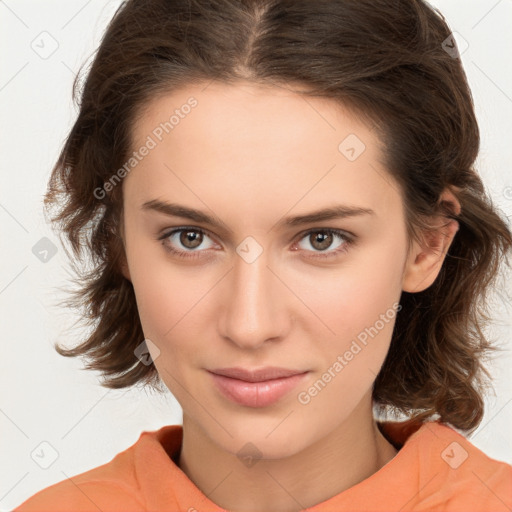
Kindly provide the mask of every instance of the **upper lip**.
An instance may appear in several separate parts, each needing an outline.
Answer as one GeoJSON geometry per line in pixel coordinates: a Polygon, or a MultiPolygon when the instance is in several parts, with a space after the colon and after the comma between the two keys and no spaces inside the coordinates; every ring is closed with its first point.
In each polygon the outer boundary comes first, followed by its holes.
{"type": "Polygon", "coordinates": [[[230,368],[221,368],[212,370],[208,370],[212,373],[223,376],[249,382],[261,382],[274,379],[283,378],[306,373],[306,371],[274,367],[267,367],[251,370],[239,367],[234,367],[230,368]]]}

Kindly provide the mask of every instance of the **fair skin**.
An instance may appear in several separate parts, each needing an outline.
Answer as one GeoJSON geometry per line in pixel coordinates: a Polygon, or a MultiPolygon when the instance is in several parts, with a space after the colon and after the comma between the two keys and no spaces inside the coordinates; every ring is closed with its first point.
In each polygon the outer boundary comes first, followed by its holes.
{"type": "MultiPolygon", "coordinates": [[[[160,351],[152,354],[158,373],[183,408],[184,439],[178,465],[203,493],[219,506],[236,512],[293,511],[318,504],[371,476],[398,453],[379,431],[372,415],[371,387],[389,349],[395,319],[389,320],[307,405],[298,400],[299,392],[309,389],[346,350],[357,336],[399,302],[402,290],[413,292],[426,289],[435,281],[459,224],[447,221],[428,247],[415,243],[408,254],[404,212],[396,183],[381,164],[380,146],[372,127],[330,100],[304,97],[285,88],[213,83],[190,86],[152,101],[134,127],[134,149],[140,147],[155,128],[193,95],[198,103],[127,176],[123,181],[124,238],[127,260],[122,272],[133,284],[144,334],[160,351]],[[236,366],[253,369],[272,365],[309,372],[296,388],[268,407],[251,407],[235,403],[217,390],[207,369],[236,366]],[[337,205],[372,209],[373,213],[293,225],[281,223],[284,217],[297,216],[337,205]],[[192,208],[220,219],[226,226],[216,226],[140,207],[155,199],[192,208]],[[355,134],[367,148],[352,162],[337,148],[349,134],[355,134]],[[263,252],[249,263],[236,252],[246,237],[253,237],[263,252]],[[357,237],[351,245],[337,235],[322,245],[315,234],[304,234],[311,229],[321,231],[330,228],[357,237]],[[205,231],[195,243],[179,233],[167,237],[165,244],[157,237],[184,226],[205,231]],[[237,455],[250,442],[262,457],[249,467],[237,455]],[[187,259],[166,252],[166,245],[196,257],[187,259]]],[[[448,189],[441,197],[460,207],[448,189]]]]}

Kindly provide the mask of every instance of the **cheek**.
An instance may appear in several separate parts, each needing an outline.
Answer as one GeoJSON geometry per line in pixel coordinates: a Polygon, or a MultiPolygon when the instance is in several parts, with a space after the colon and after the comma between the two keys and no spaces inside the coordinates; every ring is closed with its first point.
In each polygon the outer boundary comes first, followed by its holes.
{"type": "MultiPolygon", "coordinates": [[[[368,368],[377,373],[386,355],[390,342],[397,313],[400,308],[398,304],[401,292],[401,261],[396,256],[396,248],[385,250],[382,245],[373,251],[361,251],[360,257],[355,257],[337,269],[321,274],[317,272],[314,282],[315,286],[311,288],[311,279],[302,279],[300,289],[304,303],[314,312],[316,316],[307,315],[312,320],[308,323],[311,338],[316,340],[316,348],[322,355],[323,362],[326,367],[331,366],[339,355],[346,356],[347,366],[368,368]],[[373,254],[380,254],[377,265],[373,254]]],[[[358,376],[356,371],[353,376],[357,380],[358,376]]]]}
{"type": "Polygon", "coordinates": [[[336,335],[345,334],[354,334],[354,332],[374,323],[383,314],[399,299],[401,291],[400,270],[400,263],[395,256],[380,251],[381,256],[378,263],[366,261],[362,258],[353,257],[347,265],[342,265],[337,269],[326,269],[325,273],[316,272],[315,277],[297,275],[293,277],[297,294],[310,309],[315,312],[329,330],[334,331],[336,335]]]}
{"type": "Polygon", "coordinates": [[[177,271],[171,273],[168,268],[157,265],[153,265],[144,270],[141,274],[132,276],[139,315],[145,338],[150,340],[156,346],[149,349],[159,376],[181,404],[187,397],[182,395],[182,389],[175,383],[183,381],[183,370],[194,352],[190,341],[198,338],[190,330],[190,319],[194,312],[191,308],[197,301],[182,275],[177,271]]]}
{"type": "Polygon", "coordinates": [[[197,278],[194,279],[192,267],[180,266],[170,259],[161,243],[142,233],[142,227],[127,233],[127,258],[130,271],[130,278],[133,285],[142,326],[147,337],[160,337],[175,325],[197,301],[202,290],[197,288],[200,284],[197,278]]]}
{"type": "Polygon", "coordinates": [[[153,250],[144,255],[140,254],[130,262],[130,271],[136,297],[138,312],[145,337],[151,340],[160,349],[159,357],[155,359],[155,365],[165,381],[165,373],[163,366],[173,375],[181,372],[183,367],[177,364],[200,354],[206,335],[211,337],[212,333],[205,333],[205,325],[214,326],[215,316],[208,308],[219,277],[216,272],[201,270],[194,266],[178,265],[161,253],[157,256],[153,250]]]}
{"type": "Polygon", "coordinates": [[[178,329],[181,323],[189,324],[197,312],[194,307],[205,293],[206,286],[191,278],[186,271],[182,271],[178,268],[173,268],[169,265],[161,265],[155,264],[144,271],[143,276],[135,274],[132,279],[135,291],[139,313],[144,331],[149,336],[151,334],[157,338],[162,340],[178,329]]]}
{"type": "MultiPolygon", "coordinates": [[[[310,336],[315,342],[311,349],[317,363],[311,380],[299,390],[301,394],[297,396],[298,402],[304,406],[304,412],[311,416],[325,416],[326,410],[330,411],[329,416],[334,423],[342,420],[360,401],[365,394],[371,392],[371,388],[388,352],[396,317],[400,309],[398,302],[400,294],[393,271],[387,273],[383,267],[379,271],[363,272],[359,269],[353,268],[337,280],[331,281],[329,287],[324,287],[324,294],[317,293],[310,298],[317,300],[319,318],[336,334],[316,335],[313,331],[310,336]]],[[[327,332],[320,322],[316,321],[316,332],[327,332]]]]}

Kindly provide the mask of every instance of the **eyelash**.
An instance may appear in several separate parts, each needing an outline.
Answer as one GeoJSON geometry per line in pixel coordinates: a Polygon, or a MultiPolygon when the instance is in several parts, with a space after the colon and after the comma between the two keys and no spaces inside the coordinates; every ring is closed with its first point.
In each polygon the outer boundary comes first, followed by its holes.
{"type": "MultiPolygon", "coordinates": [[[[335,257],[342,253],[346,253],[351,245],[355,242],[355,235],[348,236],[344,231],[331,228],[314,228],[302,233],[298,240],[299,242],[308,236],[314,233],[320,233],[336,235],[342,239],[344,243],[337,250],[314,253],[313,258],[325,259],[335,257]]],[[[167,252],[183,259],[192,259],[200,257],[201,250],[193,251],[180,251],[165,243],[168,238],[177,233],[185,231],[191,231],[209,236],[211,238],[205,230],[194,227],[187,227],[185,226],[168,231],[157,238],[162,244],[167,252]]]]}

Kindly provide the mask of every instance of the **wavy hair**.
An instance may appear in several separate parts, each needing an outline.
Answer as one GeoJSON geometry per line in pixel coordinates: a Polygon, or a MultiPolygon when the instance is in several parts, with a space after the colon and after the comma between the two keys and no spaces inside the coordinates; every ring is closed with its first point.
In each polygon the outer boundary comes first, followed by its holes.
{"type": "Polygon", "coordinates": [[[104,194],[97,193],[130,156],[133,127],[148,101],[190,84],[217,81],[232,85],[241,80],[270,85],[298,86],[301,94],[332,99],[372,122],[383,145],[386,168],[399,184],[404,203],[409,241],[422,239],[434,215],[456,219],[460,226],[434,284],[418,294],[403,292],[389,351],[373,387],[373,402],[379,412],[400,413],[422,421],[435,416],[461,430],[474,430],[483,418],[485,389],[490,376],[483,363],[485,355],[495,348],[484,331],[491,318],[486,300],[512,247],[512,235],[505,218],[492,203],[474,166],[481,142],[473,102],[456,44],[442,14],[421,0],[130,0],[122,3],[111,20],[83,81],[82,68],[73,85],[73,98],[80,109],[51,174],[45,198],[45,209],[69,246],[78,285],[65,304],[78,309],[89,328],[87,338],[74,348],[54,347],[63,356],[81,356],[87,361],[86,368],[101,371],[103,387],[122,388],[140,383],[157,389],[161,383],[154,364],[143,365],[133,353],[144,339],[131,282],[124,277],[120,268],[125,256],[120,229],[122,216],[122,187],[117,185],[104,194]],[[450,186],[461,206],[459,215],[438,199],[445,188],[450,186]]]}

